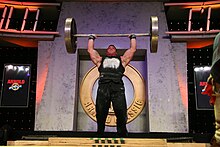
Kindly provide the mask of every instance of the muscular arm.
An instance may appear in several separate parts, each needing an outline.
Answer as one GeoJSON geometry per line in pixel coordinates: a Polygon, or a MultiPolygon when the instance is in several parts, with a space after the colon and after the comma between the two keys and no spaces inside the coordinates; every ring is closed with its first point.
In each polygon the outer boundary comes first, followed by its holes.
{"type": "Polygon", "coordinates": [[[130,38],[130,48],[127,50],[126,51],[122,57],[121,55],[122,64],[125,68],[126,67],[132,59],[134,55],[134,54],[136,51],[136,38],[132,38],[131,40],[130,38]]]}
{"type": "Polygon", "coordinates": [[[100,66],[102,58],[99,54],[94,48],[94,39],[89,39],[88,42],[88,49],[87,50],[90,56],[90,58],[94,64],[98,67],[100,66]]]}

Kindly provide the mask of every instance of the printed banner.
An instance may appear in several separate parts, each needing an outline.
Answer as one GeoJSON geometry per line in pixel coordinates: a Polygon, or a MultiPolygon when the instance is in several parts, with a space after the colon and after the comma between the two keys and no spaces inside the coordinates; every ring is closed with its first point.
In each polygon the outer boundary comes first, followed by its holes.
{"type": "Polygon", "coordinates": [[[3,82],[1,96],[0,107],[28,107],[29,97],[30,77],[31,65],[5,64],[4,69],[3,78],[3,82]]]}

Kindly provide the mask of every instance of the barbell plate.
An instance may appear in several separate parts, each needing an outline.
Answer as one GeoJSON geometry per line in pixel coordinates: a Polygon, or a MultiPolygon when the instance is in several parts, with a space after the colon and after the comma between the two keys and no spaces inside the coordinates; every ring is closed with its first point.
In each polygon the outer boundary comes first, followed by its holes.
{"type": "Polygon", "coordinates": [[[150,41],[150,52],[152,53],[156,53],[158,48],[158,17],[156,16],[151,16],[150,27],[150,32],[151,36],[150,41]]]}
{"type": "Polygon", "coordinates": [[[65,38],[64,36],[66,48],[67,52],[71,54],[76,52],[77,44],[77,37],[74,36],[74,34],[77,34],[77,30],[75,20],[72,18],[67,18],[65,21],[65,38]]]}

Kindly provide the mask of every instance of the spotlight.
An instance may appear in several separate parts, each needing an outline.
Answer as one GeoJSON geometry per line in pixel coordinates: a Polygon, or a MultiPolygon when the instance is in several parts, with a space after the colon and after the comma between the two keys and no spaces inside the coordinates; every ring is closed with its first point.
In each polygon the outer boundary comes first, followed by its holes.
{"type": "Polygon", "coordinates": [[[13,65],[7,65],[5,66],[7,70],[9,70],[13,69],[13,65]]]}
{"type": "Polygon", "coordinates": [[[29,71],[29,67],[26,67],[25,70],[27,73],[29,71]]]}
{"type": "Polygon", "coordinates": [[[204,8],[202,7],[201,6],[200,14],[203,14],[204,12],[204,8]]]}
{"type": "Polygon", "coordinates": [[[24,71],[24,66],[18,66],[18,72],[23,71],[24,71]]]}

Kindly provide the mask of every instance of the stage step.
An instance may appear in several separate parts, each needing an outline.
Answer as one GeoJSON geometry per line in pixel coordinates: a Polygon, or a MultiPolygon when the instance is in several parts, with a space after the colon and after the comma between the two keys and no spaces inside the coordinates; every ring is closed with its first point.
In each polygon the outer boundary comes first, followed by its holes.
{"type": "Polygon", "coordinates": [[[7,142],[7,146],[59,146],[86,147],[208,147],[211,145],[204,143],[172,143],[168,142],[168,144],[166,139],[159,139],[139,138],[86,138],[62,137],[53,137],[51,138],[47,138],[49,139],[44,141],[40,140],[23,140],[9,141],[7,142]]]}
{"type": "Polygon", "coordinates": [[[111,147],[122,146],[130,146],[139,147],[152,145],[156,145],[159,147],[164,147],[168,144],[167,143],[166,139],[157,139],[131,138],[49,138],[48,141],[50,146],[89,146],[96,146],[96,147],[100,146],[104,147],[105,146],[111,147]]]}
{"type": "Polygon", "coordinates": [[[48,141],[33,140],[18,140],[16,141],[7,141],[7,146],[49,146],[49,145],[48,141]]]}
{"type": "Polygon", "coordinates": [[[207,143],[167,143],[167,147],[210,147],[211,145],[207,143]]]}

